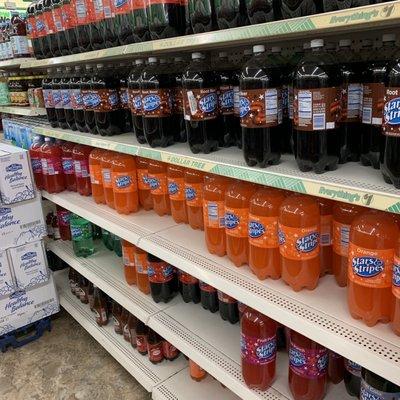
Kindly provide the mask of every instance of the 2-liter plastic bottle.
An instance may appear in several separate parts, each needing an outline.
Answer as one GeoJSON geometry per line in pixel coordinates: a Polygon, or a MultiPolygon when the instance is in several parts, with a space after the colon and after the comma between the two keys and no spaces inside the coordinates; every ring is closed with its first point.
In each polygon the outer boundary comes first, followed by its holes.
{"type": "Polygon", "coordinates": [[[179,284],[179,288],[183,301],[186,303],[192,302],[196,304],[200,302],[200,294],[199,281],[198,279],[183,271],[179,270],[178,272],[179,284]]]}
{"type": "Polygon", "coordinates": [[[361,372],[362,366],[350,360],[345,359],[344,366],[344,381],[347,393],[352,396],[358,399],[360,394],[361,378],[361,372]]]}
{"type": "Polygon", "coordinates": [[[171,214],[173,218],[176,223],[188,223],[188,219],[187,214],[185,196],[185,186],[184,177],[185,169],[182,167],[169,164],[167,169],[168,189],[171,208],[171,214]]]}
{"type": "Polygon", "coordinates": [[[114,196],[112,180],[112,161],[115,156],[115,153],[111,151],[105,151],[101,158],[101,167],[103,183],[104,194],[105,202],[110,208],[115,208],[114,196]]]}
{"type": "Polygon", "coordinates": [[[339,383],[343,380],[344,376],[344,360],[342,356],[330,350],[329,349],[328,373],[328,377],[330,382],[334,384],[338,384],[339,383]]]}
{"type": "Polygon", "coordinates": [[[170,265],[158,258],[148,253],[147,259],[148,265],[148,274],[150,285],[150,289],[151,295],[153,299],[156,303],[162,302],[167,303],[175,296],[176,282],[176,276],[174,272],[174,267],[170,265]]]}
{"type": "Polygon", "coordinates": [[[145,294],[150,294],[150,287],[148,275],[148,269],[147,254],[148,253],[137,247],[136,246],[135,253],[136,279],[137,286],[139,290],[145,294]]]}
{"type": "Polygon", "coordinates": [[[151,210],[153,207],[153,200],[151,195],[149,179],[148,172],[148,159],[140,157],[136,157],[137,173],[138,190],[139,204],[146,210],[151,210]]]}
{"type": "Polygon", "coordinates": [[[158,161],[152,160],[148,160],[148,172],[151,195],[153,202],[153,208],[156,213],[161,216],[166,215],[171,213],[170,203],[168,194],[167,171],[167,164],[158,161]]]}
{"type": "Polygon", "coordinates": [[[41,147],[41,160],[43,177],[44,187],[49,193],[57,193],[63,191],[65,188],[65,179],[62,167],[62,151],[60,145],[56,143],[53,143],[51,138],[47,137],[46,136],[44,144],[41,147]]]}
{"type": "Polygon", "coordinates": [[[135,60],[135,65],[131,71],[128,77],[128,84],[129,104],[131,112],[133,133],[140,144],[145,144],[146,140],[143,129],[143,111],[142,106],[141,83],[141,75],[144,67],[144,63],[142,59],[135,60]]]}
{"type": "Polygon", "coordinates": [[[320,276],[324,276],[326,274],[332,274],[332,253],[333,231],[332,216],[333,212],[332,208],[334,203],[331,200],[320,198],[317,199],[320,209],[320,255],[321,271],[320,276]]]}
{"type": "Polygon", "coordinates": [[[135,252],[136,246],[133,244],[125,240],[122,240],[123,263],[124,265],[124,274],[126,282],[130,285],[136,284],[137,280],[136,274],[135,259],[135,252]]]}
{"type": "Polygon", "coordinates": [[[107,150],[96,148],[91,151],[89,158],[89,166],[91,185],[92,192],[92,196],[94,200],[97,204],[105,204],[105,200],[103,184],[103,178],[102,173],[101,162],[103,155],[107,150]]]}
{"type": "Polygon", "coordinates": [[[395,253],[393,268],[392,283],[392,291],[394,298],[393,308],[391,321],[392,323],[392,328],[395,333],[400,336],[400,239],[399,239],[396,246],[395,253]]]}
{"type": "Polygon", "coordinates": [[[74,163],[72,153],[75,146],[74,142],[65,142],[61,144],[62,154],[62,164],[63,172],[65,177],[66,189],[70,191],[77,191],[77,185],[75,173],[74,163]]]}
{"type": "Polygon", "coordinates": [[[33,140],[33,142],[29,150],[30,159],[31,161],[32,170],[35,182],[36,188],[40,190],[44,189],[43,175],[42,171],[41,156],[41,147],[43,143],[43,139],[40,135],[36,135],[33,140]]]}
{"type": "Polygon", "coordinates": [[[192,169],[186,169],[184,173],[185,194],[187,211],[188,222],[192,229],[204,230],[203,205],[203,196],[204,174],[203,172],[192,169]]]}
{"type": "Polygon", "coordinates": [[[218,294],[219,308],[220,315],[223,320],[228,321],[232,324],[236,324],[239,320],[239,316],[237,300],[230,296],[218,290],[218,294]]]}
{"type": "Polygon", "coordinates": [[[91,196],[91,187],[89,167],[89,156],[93,148],[89,146],[77,144],[73,147],[72,156],[74,164],[74,168],[77,188],[78,194],[85,196],[91,196]]]}
{"type": "Polygon", "coordinates": [[[204,309],[209,311],[213,313],[217,312],[219,308],[219,305],[217,289],[203,281],[199,281],[200,293],[201,304],[204,309]]]}

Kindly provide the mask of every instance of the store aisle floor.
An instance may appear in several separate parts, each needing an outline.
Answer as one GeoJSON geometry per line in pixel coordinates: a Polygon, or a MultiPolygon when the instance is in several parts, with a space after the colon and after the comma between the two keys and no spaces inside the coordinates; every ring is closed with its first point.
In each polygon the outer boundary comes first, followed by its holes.
{"type": "Polygon", "coordinates": [[[53,329],[37,341],[15,350],[11,349],[0,355],[0,400],[90,400],[94,399],[105,400],[146,400],[152,398],[139,383],[112,357],[66,312],[62,310],[59,318],[52,322],[53,329]]]}

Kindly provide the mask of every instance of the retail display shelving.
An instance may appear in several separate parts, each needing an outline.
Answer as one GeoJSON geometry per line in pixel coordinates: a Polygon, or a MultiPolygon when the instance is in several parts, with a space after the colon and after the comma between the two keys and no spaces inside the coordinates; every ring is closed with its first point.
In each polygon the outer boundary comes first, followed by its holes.
{"type": "Polygon", "coordinates": [[[236,268],[227,257],[219,257],[209,254],[205,245],[203,232],[191,230],[188,226],[175,224],[170,216],[159,217],[153,212],[141,212],[127,216],[122,216],[103,205],[96,205],[92,199],[83,197],[75,193],[50,194],[43,192],[44,197],[82,216],[181,269],[208,283],[287,326],[300,332],[325,346],[400,385],[399,365],[400,361],[400,340],[387,325],[382,324],[369,328],[359,321],[352,319],[347,309],[346,290],[337,286],[331,276],[324,277],[316,290],[295,293],[281,281],[266,280],[261,282],[249,271],[248,267],[236,268]]]}
{"type": "Polygon", "coordinates": [[[7,60],[0,61],[0,70],[3,70],[16,69],[20,68],[21,64],[28,62],[30,62],[35,60],[37,59],[27,57],[25,58],[15,58],[7,60]]]}
{"type": "Polygon", "coordinates": [[[29,107],[17,106],[0,106],[0,113],[11,114],[15,115],[28,116],[41,116],[46,115],[46,109],[44,108],[29,107]]]}

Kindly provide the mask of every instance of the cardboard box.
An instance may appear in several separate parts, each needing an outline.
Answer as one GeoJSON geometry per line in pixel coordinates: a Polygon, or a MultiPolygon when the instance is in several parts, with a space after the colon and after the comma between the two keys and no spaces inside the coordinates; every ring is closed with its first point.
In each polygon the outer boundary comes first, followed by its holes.
{"type": "Polygon", "coordinates": [[[0,207],[0,250],[4,250],[11,247],[14,247],[39,240],[46,236],[47,232],[41,204],[40,196],[36,196],[34,199],[26,202],[14,204],[13,206],[4,206],[0,207]]]}
{"type": "Polygon", "coordinates": [[[35,197],[35,191],[31,172],[31,168],[28,151],[22,149],[8,144],[0,143],[0,199],[2,204],[8,205],[32,199],[35,197]]]}
{"type": "Polygon", "coordinates": [[[0,299],[8,296],[15,291],[15,282],[13,276],[10,262],[6,251],[0,251],[0,299]]]}

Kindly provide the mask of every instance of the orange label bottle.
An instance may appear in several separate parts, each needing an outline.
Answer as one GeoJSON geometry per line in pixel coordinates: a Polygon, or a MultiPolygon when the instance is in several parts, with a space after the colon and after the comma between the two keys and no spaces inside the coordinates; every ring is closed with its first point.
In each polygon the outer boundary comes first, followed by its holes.
{"type": "Polygon", "coordinates": [[[148,168],[149,182],[151,195],[153,202],[153,208],[156,213],[161,216],[168,214],[171,214],[170,204],[168,192],[167,175],[167,164],[165,163],[153,160],[148,160],[148,168]]]}
{"type": "Polygon", "coordinates": [[[111,151],[105,151],[102,156],[101,161],[101,165],[103,184],[105,203],[111,208],[115,208],[113,188],[112,181],[112,173],[111,169],[112,165],[112,160],[116,154],[111,151]]]}
{"type": "Polygon", "coordinates": [[[203,172],[198,171],[191,169],[186,169],[184,174],[185,184],[185,194],[188,218],[188,222],[192,229],[204,230],[203,205],[203,196],[204,174],[203,172]]]}
{"type": "Polygon", "coordinates": [[[144,158],[140,157],[136,157],[137,173],[138,190],[139,202],[142,207],[146,210],[151,210],[153,207],[153,200],[150,191],[150,187],[148,173],[148,160],[144,158]]]}
{"type": "Polygon", "coordinates": [[[185,191],[184,176],[185,168],[173,165],[168,165],[167,171],[168,189],[169,196],[171,208],[171,214],[173,218],[176,223],[188,223],[187,212],[186,208],[185,195],[185,191]]]}
{"type": "Polygon", "coordinates": [[[320,237],[320,250],[321,268],[320,275],[321,277],[327,274],[332,274],[332,252],[333,232],[332,219],[333,207],[333,203],[330,199],[317,198],[317,202],[319,203],[320,211],[320,230],[321,228],[320,237]]]}
{"type": "Polygon", "coordinates": [[[394,252],[397,247],[398,228],[392,217],[386,213],[373,210],[369,210],[358,216],[353,222],[350,233],[350,240],[348,262],[348,304],[351,315],[357,319],[362,319],[369,327],[380,321],[386,323],[390,321],[393,303],[392,285],[394,252]]]}
{"type": "Polygon", "coordinates": [[[392,286],[392,292],[394,296],[394,303],[392,315],[392,326],[393,330],[396,334],[400,336],[400,239],[399,239],[396,246],[396,250],[395,254],[393,267],[392,286]]]}
{"type": "Polygon", "coordinates": [[[320,215],[318,203],[310,196],[299,195],[295,194],[286,198],[281,205],[279,215],[279,240],[282,270],[282,280],[290,286],[297,292],[304,288],[311,290],[315,289],[318,283],[320,272],[320,215]]]}
{"type": "Polygon", "coordinates": [[[92,191],[92,196],[97,204],[105,204],[104,190],[103,185],[103,180],[101,166],[101,159],[106,150],[96,148],[91,151],[89,158],[89,166],[90,176],[92,191]]]}
{"type": "Polygon", "coordinates": [[[126,282],[130,285],[136,284],[137,280],[136,271],[135,256],[135,252],[136,246],[126,240],[122,240],[122,249],[124,269],[124,273],[126,282]]]}
{"type": "Polygon", "coordinates": [[[135,249],[135,256],[136,278],[136,282],[139,289],[141,291],[145,294],[150,294],[150,288],[148,276],[147,265],[147,254],[148,253],[137,247],[135,249]]]}

